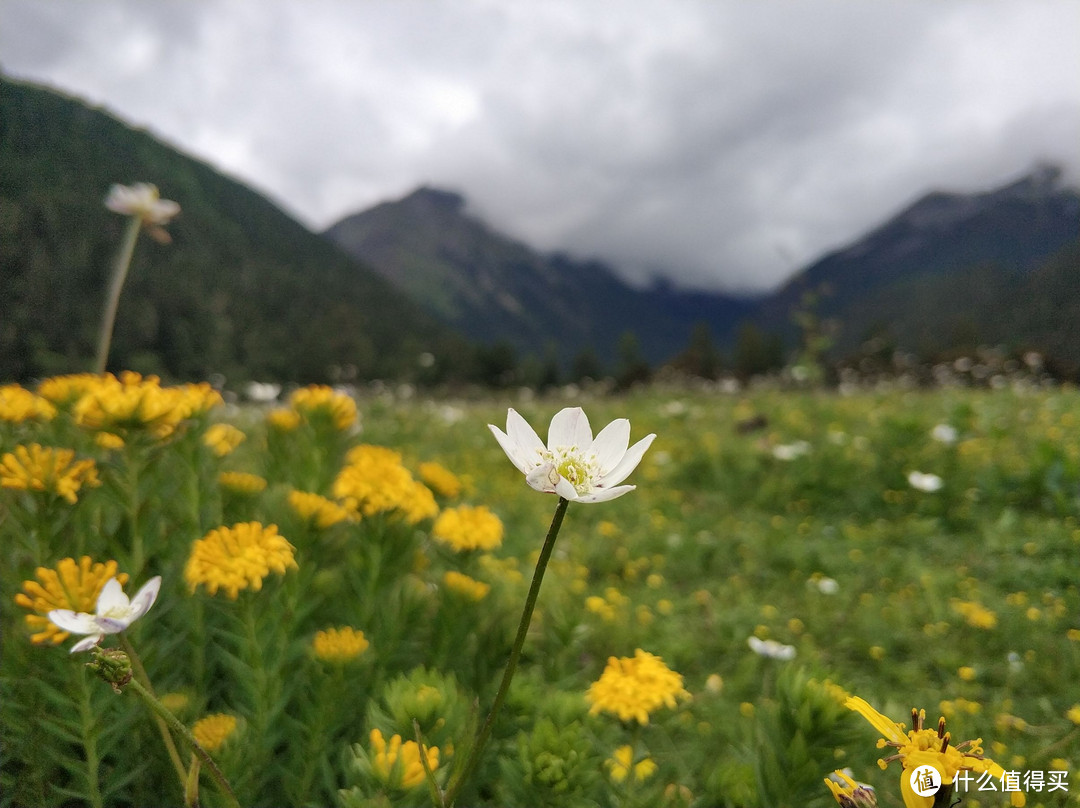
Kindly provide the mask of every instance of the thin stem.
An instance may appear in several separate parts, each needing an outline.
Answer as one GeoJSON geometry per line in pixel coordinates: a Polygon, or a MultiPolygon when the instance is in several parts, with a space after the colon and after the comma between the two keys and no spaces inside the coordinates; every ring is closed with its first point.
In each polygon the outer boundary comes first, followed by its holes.
{"type": "Polygon", "coordinates": [[[103,808],[98,771],[100,760],[97,750],[96,734],[94,726],[95,717],[90,701],[90,690],[87,684],[85,672],[80,672],[80,697],[79,708],[81,723],[83,750],[86,758],[86,771],[88,795],[88,802],[95,808],[103,808]]]}
{"type": "Polygon", "coordinates": [[[137,216],[132,216],[130,220],[111,276],[103,313],[95,369],[96,374],[104,374],[106,367],[120,294],[129,270],[134,249],[141,226],[141,219],[137,216]]]}
{"type": "Polygon", "coordinates": [[[240,804],[228,782],[209,754],[201,746],[186,726],[182,723],[149,692],[136,678],[132,678],[127,686],[135,691],[155,714],[165,720],[169,728],[181,735],[185,739],[199,759],[202,765],[208,769],[212,777],[226,798],[228,805],[240,808],[240,804]]]}
{"type": "MultiPolygon", "coordinates": [[[[161,717],[155,714],[155,719],[162,737],[163,742],[177,774],[182,788],[186,786],[187,774],[166,723],[161,717]]],[[[130,641],[122,632],[119,636],[121,644],[129,659],[135,676],[151,696],[156,697],[154,690],[139,657],[130,641]]]]}
{"type": "Polygon", "coordinates": [[[569,503],[567,499],[560,497],[558,504],[537,562],[532,581],[525,603],[512,649],[496,696],[486,720],[479,733],[460,774],[449,788],[443,801],[445,806],[452,806],[455,799],[478,765],[481,754],[493,729],[496,718],[507,695],[526,638],[544,574],[569,503]]]}

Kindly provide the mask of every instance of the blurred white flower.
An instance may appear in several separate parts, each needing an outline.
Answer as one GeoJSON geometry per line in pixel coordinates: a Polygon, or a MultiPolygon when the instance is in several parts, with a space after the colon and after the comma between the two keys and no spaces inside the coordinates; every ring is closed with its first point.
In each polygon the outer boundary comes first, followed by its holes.
{"type": "Polygon", "coordinates": [[[259,403],[268,403],[276,400],[280,394],[282,388],[280,384],[272,383],[263,383],[251,381],[245,387],[245,395],[250,400],[259,403]]]}
{"type": "Polygon", "coordinates": [[[137,217],[145,224],[162,225],[166,224],[181,211],[179,204],[173,201],[161,199],[157,187],[148,183],[138,183],[132,186],[113,184],[104,203],[108,209],[121,214],[137,217]]]}
{"type": "Polygon", "coordinates": [[[756,654],[767,658],[785,661],[793,659],[796,654],[796,650],[794,646],[783,644],[771,639],[763,640],[755,636],[750,636],[747,641],[749,646],[756,654]]]}
{"type": "Polygon", "coordinates": [[[822,594],[831,595],[836,594],[839,590],[838,582],[834,579],[827,577],[823,577],[817,581],[817,588],[822,594]]]}
{"type": "Polygon", "coordinates": [[[957,430],[950,425],[942,423],[935,426],[931,433],[932,437],[939,442],[950,445],[956,442],[958,435],[957,430]]]}
{"type": "Polygon", "coordinates": [[[913,471],[908,474],[908,481],[911,486],[916,489],[924,492],[931,493],[939,491],[943,485],[943,479],[937,475],[930,473],[925,473],[918,471],[913,471]]]}
{"type": "Polygon", "coordinates": [[[66,609],[53,610],[48,613],[48,619],[62,630],[77,634],[89,635],[72,647],[70,653],[87,650],[100,642],[104,635],[122,632],[151,608],[155,601],[160,587],[161,576],[154,576],[129,601],[115,577],[106,582],[98,597],[95,615],[66,609]]]}
{"type": "Polygon", "coordinates": [[[810,452],[811,445],[803,439],[790,444],[783,444],[773,447],[772,454],[776,459],[784,461],[791,461],[810,452]]]}
{"type": "Polygon", "coordinates": [[[580,407],[564,408],[554,416],[549,426],[547,447],[522,416],[512,408],[508,410],[506,434],[493,425],[489,427],[508,457],[525,476],[528,485],[538,491],[556,494],[573,502],[592,503],[611,500],[635,489],[634,485],[619,485],[637,466],[656,436],[651,433],[628,449],[631,423],[626,419],[617,419],[606,426],[594,439],[587,417],[580,407]]]}

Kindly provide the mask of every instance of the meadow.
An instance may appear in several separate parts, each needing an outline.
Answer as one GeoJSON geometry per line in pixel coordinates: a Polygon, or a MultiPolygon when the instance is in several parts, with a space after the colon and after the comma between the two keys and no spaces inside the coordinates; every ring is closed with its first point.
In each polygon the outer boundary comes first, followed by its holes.
{"type": "MultiPolygon", "coordinates": [[[[491,435],[513,406],[545,438],[550,418],[563,407],[583,406],[596,432],[615,418],[629,418],[633,440],[658,435],[629,480],[638,489],[610,502],[570,504],[539,596],[517,673],[478,769],[456,796],[460,806],[712,806],[817,808],[838,803],[822,780],[837,768],[874,787],[881,806],[902,806],[900,764],[878,768],[880,731],[843,703],[855,694],[897,723],[925,708],[928,727],[944,716],[954,744],[981,737],[985,755],[1022,779],[1028,806],[1080,805],[1080,393],[1071,387],[830,392],[752,388],[736,392],[659,386],[615,396],[568,390],[542,397],[521,393],[438,400],[390,387],[353,397],[323,387],[301,388],[270,404],[227,404],[207,385],[169,386],[133,375],[56,377],[31,388],[0,386],[0,540],[4,549],[0,678],[0,806],[230,805],[207,763],[194,757],[187,736],[126,685],[118,693],[86,666],[99,652],[67,653],[75,641],[47,618],[53,608],[92,613],[105,581],[120,574],[127,596],[160,575],[154,605],[123,633],[105,635],[102,646],[126,651],[136,680],[210,755],[242,805],[431,805],[454,776],[495,696],[541,545],[559,497],[533,491],[491,435]],[[643,714],[621,715],[597,687],[614,659],[639,661],[656,676],[641,690],[643,714]]],[[[999,789],[956,793],[966,807],[1018,804],[999,789]]]]}

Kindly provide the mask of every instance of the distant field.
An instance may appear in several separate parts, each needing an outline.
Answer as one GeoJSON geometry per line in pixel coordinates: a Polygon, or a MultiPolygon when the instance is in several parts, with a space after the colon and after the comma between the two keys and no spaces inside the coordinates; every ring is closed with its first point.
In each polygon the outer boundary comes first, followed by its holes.
{"type": "MultiPolygon", "coordinates": [[[[215,755],[244,805],[430,805],[427,789],[382,777],[371,730],[414,740],[411,718],[419,718],[426,744],[441,749],[435,776],[442,782],[471,737],[477,698],[481,719],[490,704],[556,498],[530,490],[488,431],[513,405],[542,435],[560,407],[582,405],[596,432],[615,417],[630,418],[633,441],[653,431],[658,437],[629,481],[639,488],[613,502],[569,507],[509,700],[473,785],[458,805],[825,806],[835,803],[821,779],[842,766],[876,787],[880,806],[901,806],[898,764],[878,770],[877,731],[837,702],[838,687],[861,697],[897,722],[925,707],[928,725],[945,715],[953,742],[982,737],[985,753],[1009,771],[1068,771],[1068,791],[1028,791],[1027,805],[1080,805],[1080,395],[1075,391],[946,391],[851,395],[757,391],[733,395],[656,389],[620,397],[493,398],[471,402],[387,396],[360,400],[355,425],[338,398],[303,400],[269,419],[263,408],[190,407],[163,434],[159,421],[88,416],[89,408],[55,399],[55,416],[0,417],[0,453],[35,442],[94,459],[98,486],[85,479],[73,504],[55,491],[20,490],[9,461],[0,495],[0,539],[5,545],[1,711],[3,805],[114,805],[183,804],[178,780],[150,715],[131,693],[116,696],[62,647],[30,643],[26,608],[12,602],[39,566],[51,570],[66,556],[117,561],[131,595],[153,574],[164,578],[158,601],[127,633],[159,695],[170,693],[177,716],[189,726],[208,713],[236,716],[240,723],[215,755]],[[215,528],[253,521],[275,526],[295,549],[291,564],[233,598],[185,574],[194,543],[215,528]],[[645,726],[590,712],[585,695],[611,657],[633,657],[637,648],[656,655],[681,676],[688,696],[654,712],[645,726]],[[463,552],[433,537],[436,511],[486,505],[505,526],[501,547],[463,552]],[[334,661],[312,642],[317,631],[333,626],[361,630],[369,646],[351,660],[334,661]],[[322,495],[353,515],[322,528],[289,497],[296,490],[322,495]],[[221,457],[204,436],[216,422],[235,426],[245,438],[221,457]],[[447,581],[450,570],[491,586],[478,600],[447,581]],[[351,454],[358,443],[391,447],[401,459],[351,454]],[[402,482],[400,468],[435,491],[430,503],[402,482]],[[620,771],[617,748],[656,766],[620,771]],[[458,478],[458,494],[432,476],[431,460],[458,478]],[[104,448],[101,432],[124,436],[124,447],[104,448]],[[385,509],[370,504],[389,491],[400,498],[385,509]]],[[[1008,796],[963,793],[963,805],[1008,805],[1008,796]]],[[[201,804],[224,804],[204,769],[201,804]]]]}

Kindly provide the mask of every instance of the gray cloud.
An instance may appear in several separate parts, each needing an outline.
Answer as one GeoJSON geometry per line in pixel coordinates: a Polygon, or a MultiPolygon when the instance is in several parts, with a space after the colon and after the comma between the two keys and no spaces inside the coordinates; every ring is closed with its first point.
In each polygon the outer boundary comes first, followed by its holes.
{"type": "Polygon", "coordinates": [[[218,0],[55,2],[0,0],[0,47],[5,71],[78,93],[252,184],[314,228],[427,182],[460,190],[484,219],[537,246],[607,259],[634,281],[662,271],[684,284],[709,288],[761,289],[775,285],[806,262],[864,232],[931,187],[979,191],[1019,175],[1041,160],[1063,162],[1075,178],[1080,169],[1079,3],[1032,0],[1005,2],[711,2],[688,0],[597,3],[382,0],[361,3],[218,0]]]}

